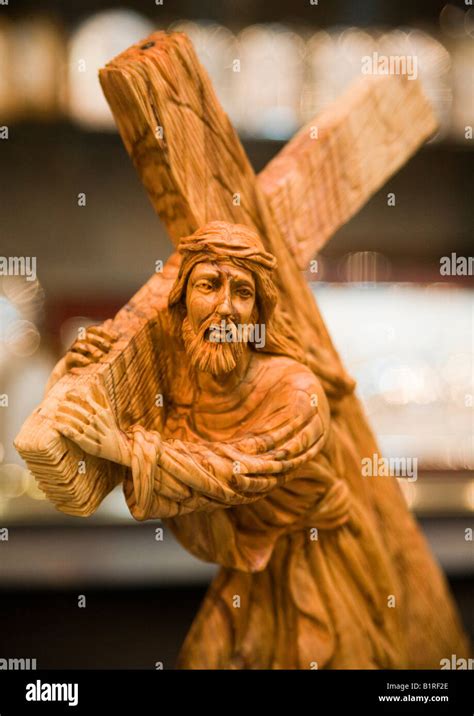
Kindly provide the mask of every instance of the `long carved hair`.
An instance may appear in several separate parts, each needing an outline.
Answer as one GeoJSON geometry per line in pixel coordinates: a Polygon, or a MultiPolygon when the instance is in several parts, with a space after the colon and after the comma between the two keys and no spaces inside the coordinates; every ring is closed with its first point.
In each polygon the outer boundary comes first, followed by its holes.
{"type": "Polygon", "coordinates": [[[227,262],[252,273],[256,286],[256,305],[258,314],[255,322],[265,324],[265,345],[259,349],[253,344],[249,344],[255,351],[286,356],[306,365],[305,355],[288,323],[284,321],[278,309],[278,292],[272,276],[276,263],[276,258],[265,250],[257,233],[246,225],[217,221],[208,223],[189,236],[182,238],[178,247],[182,260],[177,278],[169,294],[168,305],[173,335],[180,339],[183,319],[186,315],[186,290],[189,277],[195,265],[202,262],[227,262]]]}

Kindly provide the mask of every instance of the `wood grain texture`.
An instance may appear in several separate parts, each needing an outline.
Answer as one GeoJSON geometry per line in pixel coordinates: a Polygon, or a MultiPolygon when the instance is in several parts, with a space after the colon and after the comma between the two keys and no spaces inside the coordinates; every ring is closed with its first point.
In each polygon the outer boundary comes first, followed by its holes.
{"type": "MultiPolygon", "coordinates": [[[[254,384],[253,399],[273,394],[291,414],[295,394],[310,375],[321,397],[327,441],[311,474],[287,493],[274,491],[251,507],[237,504],[235,494],[217,485],[221,509],[200,509],[212,496],[208,483],[196,482],[201,447],[190,448],[185,426],[173,413],[185,384],[173,374],[177,366],[185,366],[185,356],[175,350],[167,332],[166,298],[177,276],[179,260],[175,255],[166,269],[166,277],[154,277],[112,322],[121,342],[96,363],[60,379],[54,391],[62,395],[67,381],[101,382],[118,424],[132,442],[130,463],[118,468],[130,509],[138,518],[163,517],[189,551],[223,565],[205,600],[182,649],[180,664],[183,668],[311,668],[312,661],[328,668],[384,667],[439,668],[440,657],[467,654],[467,645],[445,581],[405,503],[396,480],[364,480],[361,476],[361,458],[378,453],[377,445],[310,291],[298,268],[296,250],[285,234],[288,210],[275,211],[250,165],[237,136],[220,105],[187,37],[181,34],[155,33],[108,64],[99,76],[126,147],[156,209],[175,242],[211,221],[243,224],[257,232],[265,249],[278,259],[274,279],[279,295],[276,322],[290,344],[302,352],[294,382],[279,390],[294,367],[277,362],[254,384]],[[172,444],[165,446],[166,467],[160,464],[163,439],[185,441],[178,460],[194,456],[195,466],[176,475],[169,466],[173,461],[172,444]],[[198,493],[207,485],[204,498],[190,494],[190,513],[167,511],[171,502],[185,499],[191,478],[198,493]],[[161,390],[171,396],[167,408],[174,417],[163,422],[152,406],[153,395],[161,390]],[[320,514],[311,510],[316,494],[328,501],[320,514]],[[324,533],[316,543],[311,542],[309,530],[315,526],[324,533]],[[389,595],[396,596],[397,609],[386,607],[389,595]],[[240,596],[241,608],[234,608],[234,595],[240,596]],[[152,496],[168,489],[155,504],[152,496]],[[152,337],[148,339],[146,326],[152,326],[152,337]],[[163,469],[172,476],[163,482],[163,469]]],[[[16,443],[34,471],[38,444],[27,424],[16,443]]],[[[370,185],[331,221],[338,222],[383,175],[372,167],[366,176],[356,174],[370,185]]],[[[216,424],[205,429],[212,446],[224,429],[216,415],[216,424]]],[[[47,433],[52,428],[47,422],[51,392],[39,410],[47,433]]],[[[107,484],[105,479],[100,491],[89,485],[90,500],[98,504],[107,484]]],[[[345,174],[343,170],[326,183],[333,193],[345,174]]],[[[337,146],[346,141],[336,121],[337,146]]],[[[236,412],[233,425],[237,432],[241,421],[236,412]]],[[[373,166],[370,146],[364,158],[373,166]]],[[[60,438],[63,451],[71,444],[60,438]]],[[[67,495],[58,506],[67,508],[67,495]]],[[[223,481],[227,473],[216,473],[223,481]]]]}
{"type": "Polygon", "coordinates": [[[361,77],[337,100],[298,132],[259,175],[259,183],[265,194],[290,249],[301,269],[307,269],[309,262],[339,228],[351,218],[369,199],[415,152],[437,130],[437,123],[431,106],[423,94],[420,82],[403,75],[361,77]],[[315,127],[318,135],[313,138],[315,127]]]}

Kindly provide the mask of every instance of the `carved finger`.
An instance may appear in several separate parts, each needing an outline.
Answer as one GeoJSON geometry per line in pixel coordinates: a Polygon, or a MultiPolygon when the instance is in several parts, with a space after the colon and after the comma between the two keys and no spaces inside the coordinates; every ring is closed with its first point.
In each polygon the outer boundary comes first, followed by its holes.
{"type": "Polygon", "coordinates": [[[75,390],[68,391],[65,396],[65,399],[71,401],[85,409],[87,413],[91,415],[95,415],[95,409],[90,400],[87,391],[79,389],[73,389],[75,390]]]}
{"type": "Polygon", "coordinates": [[[97,336],[101,338],[105,341],[111,344],[118,340],[118,333],[114,330],[105,324],[101,326],[91,326],[88,330],[88,332],[97,336]]]}
{"type": "Polygon", "coordinates": [[[54,423],[55,429],[64,436],[78,444],[82,437],[82,433],[79,432],[73,427],[68,423],[63,422],[58,418],[54,423]]]}
{"type": "Polygon", "coordinates": [[[58,408],[58,412],[72,417],[89,422],[93,415],[88,411],[81,405],[75,401],[70,400],[66,400],[59,404],[58,408]]]}
{"type": "Polygon", "coordinates": [[[100,359],[101,358],[106,356],[110,351],[112,346],[107,340],[107,342],[103,339],[99,339],[98,337],[94,338],[91,335],[89,343],[94,347],[94,355],[98,355],[100,359]]]}
{"type": "Polygon", "coordinates": [[[68,425],[76,429],[82,433],[89,424],[88,419],[84,419],[83,416],[79,417],[70,412],[60,409],[59,408],[55,416],[58,421],[61,421],[63,425],[68,425]]]}
{"type": "Polygon", "coordinates": [[[103,433],[108,434],[118,429],[118,426],[113,417],[108,411],[105,413],[102,408],[102,414],[98,413],[95,417],[95,424],[97,425],[97,429],[103,433]]]}
{"type": "Polygon", "coordinates": [[[66,366],[68,370],[75,367],[83,367],[88,365],[92,362],[91,358],[72,351],[70,353],[66,354],[65,361],[66,366]]]}
{"type": "Polygon", "coordinates": [[[108,338],[89,332],[88,332],[87,336],[88,344],[92,345],[96,349],[103,355],[109,352],[112,346],[112,342],[108,338]]]}
{"type": "Polygon", "coordinates": [[[108,422],[111,420],[115,422],[110,406],[106,406],[102,403],[97,402],[94,398],[90,397],[88,399],[88,404],[90,407],[90,411],[96,416],[103,421],[108,422]],[[108,419],[110,415],[112,418],[108,419]]]}
{"type": "Polygon", "coordinates": [[[99,444],[92,440],[87,436],[83,434],[79,435],[72,435],[70,436],[64,433],[66,437],[74,442],[85,452],[91,455],[98,457],[101,455],[102,451],[100,444],[99,444]]]}
{"type": "Polygon", "coordinates": [[[60,421],[63,426],[67,426],[75,430],[80,434],[84,432],[87,427],[89,423],[84,421],[82,418],[79,419],[70,414],[64,414],[59,409],[56,416],[56,420],[60,421]]]}
{"type": "Polygon", "coordinates": [[[55,428],[65,437],[73,442],[85,452],[95,456],[100,456],[103,452],[101,444],[97,439],[98,438],[93,436],[88,432],[86,433],[77,431],[72,425],[63,423],[59,419],[55,423],[55,428]]]}
{"type": "Polygon", "coordinates": [[[115,426],[116,422],[107,394],[105,387],[101,383],[95,382],[90,385],[88,389],[80,392],[78,391],[79,398],[91,414],[95,415],[103,424],[107,425],[111,424],[115,426]]]}
{"type": "Polygon", "coordinates": [[[91,436],[94,434],[99,435],[103,437],[107,437],[110,433],[110,428],[101,424],[95,419],[93,422],[89,423],[89,425],[85,428],[84,433],[91,436]]]}
{"type": "Polygon", "coordinates": [[[91,341],[84,339],[85,340],[76,341],[71,347],[70,352],[88,357],[95,362],[99,360],[104,354],[104,351],[99,348],[91,341]]]}
{"type": "Polygon", "coordinates": [[[105,435],[97,430],[96,426],[88,425],[84,431],[84,437],[86,438],[95,444],[99,446],[103,445],[105,435]]]}

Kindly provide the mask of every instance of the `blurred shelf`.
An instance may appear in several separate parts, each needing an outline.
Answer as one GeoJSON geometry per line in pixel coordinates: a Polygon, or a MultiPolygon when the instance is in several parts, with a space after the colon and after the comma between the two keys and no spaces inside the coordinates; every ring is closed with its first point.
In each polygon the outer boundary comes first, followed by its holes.
{"type": "MultiPolygon", "coordinates": [[[[8,541],[0,542],[1,559],[0,578],[0,589],[71,589],[132,587],[179,586],[203,585],[209,583],[217,570],[217,566],[199,561],[186,552],[178,543],[169,530],[164,529],[163,541],[155,541],[157,523],[150,522],[146,524],[131,524],[127,526],[85,526],[31,527],[16,526],[10,529],[8,541]]],[[[468,577],[474,575],[473,543],[465,540],[466,519],[452,519],[421,520],[421,526],[434,553],[448,577],[468,577]]]]}
{"type": "Polygon", "coordinates": [[[135,587],[204,584],[210,581],[217,569],[214,565],[204,563],[194,558],[179,545],[169,530],[163,529],[163,541],[157,541],[155,530],[159,523],[136,524],[132,522],[127,526],[85,526],[31,527],[17,526],[10,528],[8,541],[0,542],[1,563],[0,572],[0,589],[71,588],[131,586],[135,587]]]}
{"type": "Polygon", "coordinates": [[[431,471],[424,472],[416,482],[410,482],[405,479],[400,479],[401,486],[410,508],[419,518],[425,517],[435,519],[450,517],[469,517],[474,520],[474,472],[470,471],[431,471]]]}

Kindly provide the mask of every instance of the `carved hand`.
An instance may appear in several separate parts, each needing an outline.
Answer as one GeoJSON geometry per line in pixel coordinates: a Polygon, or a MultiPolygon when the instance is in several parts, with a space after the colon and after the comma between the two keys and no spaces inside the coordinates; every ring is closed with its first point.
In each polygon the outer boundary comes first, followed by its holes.
{"type": "Polygon", "coordinates": [[[128,437],[118,426],[110,406],[104,389],[99,384],[95,384],[87,393],[78,389],[70,391],[66,394],[66,399],[59,404],[56,414],[55,428],[62,434],[74,442],[86,452],[91,455],[129,466],[131,461],[131,454],[128,437]]]}
{"type": "Polygon", "coordinates": [[[105,355],[109,352],[113,344],[117,340],[118,335],[111,327],[111,319],[101,325],[95,326],[91,326],[86,329],[86,334],[85,338],[76,340],[72,345],[65,357],[65,365],[68,371],[74,367],[82,367],[88,365],[93,362],[97,362],[105,355]]]}
{"type": "Polygon", "coordinates": [[[83,367],[98,361],[111,350],[113,344],[118,338],[118,334],[111,328],[112,322],[110,318],[101,325],[93,326],[86,329],[86,337],[83,339],[78,339],[74,342],[69,350],[58,362],[54,368],[47,382],[45,389],[45,397],[53,386],[72,368],[83,367]]]}

